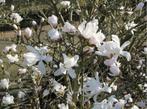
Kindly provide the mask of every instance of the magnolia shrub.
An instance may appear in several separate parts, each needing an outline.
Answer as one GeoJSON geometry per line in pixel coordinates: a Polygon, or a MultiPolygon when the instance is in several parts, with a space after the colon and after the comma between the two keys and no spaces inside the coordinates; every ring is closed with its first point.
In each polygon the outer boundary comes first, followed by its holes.
{"type": "Polygon", "coordinates": [[[24,18],[17,13],[13,5],[11,5],[11,12],[8,18],[10,20],[16,34],[16,40],[4,47],[0,54],[1,77],[0,78],[0,96],[2,96],[0,99],[0,107],[8,107],[13,108],[20,107],[42,109],[120,109],[124,109],[128,108],[133,109],[138,109],[140,108],[145,109],[146,105],[146,100],[145,95],[147,91],[147,85],[144,80],[147,78],[145,68],[145,57],[147,54],[147,49],[145,41],[145,25],[146,21],[144,18],[144,8],[146,1],[139,2],[135,4],[131,1],[121,1],[120,3],[114,0],[110,1],[97,0],[93,1],[80,0],[75,2],[73,1],[63,1],[59,2],[52,0],[50,2],[56,14],[48,15],[44,14],[44,17],[41,17],[40,22],[35,21],[35,19],[32,19],[31,26],[24,29],[20,28],[20,23],[24,18]],[[61,12],[64,11],[71,13],[67,22],[61,12]],[[81,17],[77,22],[72,20],[74,16],[74,12],[81,17]],[[50,26],[47,32],[41,29],[45,23],[50,26]],[[13,70],[9,70],[13,66],[13,70]]]}

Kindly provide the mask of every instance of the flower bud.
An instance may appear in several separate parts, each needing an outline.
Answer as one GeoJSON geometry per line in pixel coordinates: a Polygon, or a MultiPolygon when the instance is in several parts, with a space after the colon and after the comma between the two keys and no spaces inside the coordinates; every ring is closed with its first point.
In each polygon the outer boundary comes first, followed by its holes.
{"type": "Polygon", "coordinates": [[[4,96],[2,99],[2,104],[8,105],[13,104],[14,104],[14,97],[8,94],[9,95],[4,96]]]}
{"type": "Polygon", "coordinates": [[[53,15],[49,17],[48,18],[48,22],[51,26],[56,27],[58,23],[58,19],[57,16],[53,15]]]}
{"type": "Polygon", "coordinates": [[[10,7],[11,11],[14,11],[14,7],[15,9],[14,5],[11,5],[11,9],[10,7]]]}
{"type": "Polygon", "coordinates": [[[0,87],[4,89],[8,89],[9,87],[9,79],[2,79],[0,82],[0,87]]]}
{"type": "Polygon", "coordinates": [[[41,21],[42,24],[45,20],[42,16],[41,21]]]}
{"type": "Polygon", "coordinates": [[[70,7],[70,1],[64,1],[60,2],[60,5],[64,8],[70,7]]]}
{"type": "Polygon", "coordinates": [[[13,29],[16,29],[17,31],[18,27],[16,24],[11,25],[15,28],[13,29]]]}
{"type": "Polygon", "coordinates": [[[33,26],[36,26],[37,24],[37,22],[33,20],[32,23],[33,26]]]}
{"type": "Polygon", "coordinates": [[[49,29],[48,35],[51,40],[57,40],[61,38],[61,35],[57,29],[51,29],[50,31],[49,29]]]}
{"type": "Polygon", "coordinates": [[[29,38],[32,36],[32,31],[28,26],[24,31],[26,37],[29,38]]]}

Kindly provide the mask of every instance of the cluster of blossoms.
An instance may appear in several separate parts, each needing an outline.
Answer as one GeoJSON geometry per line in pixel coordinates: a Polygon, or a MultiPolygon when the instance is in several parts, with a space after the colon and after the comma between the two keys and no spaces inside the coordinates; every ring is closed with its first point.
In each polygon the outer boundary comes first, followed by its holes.
{"type": "MultiPolygon", "coordinates": [[[[121,96],[118,96],[118,89],[120,85],[116,83],[117,79],[124,73],[121,69],[123,65],[120,60],[124,57],[127,58],[124,60],[131,61],[132,56],[129,51],[124,50],[127,46],[131,45],[131,41],[125,41],[122,45],[120,35],[111,34],[111,40],[108,40],[107,36],[99,26],[99,21],[95,17],[93,20],[87,21],[85,20],[76,27],[66,20],[61,28],[57,15],[52,15],[47,18],[41,18],[41,22],[39,25],[34,19],[32,22],[32,28],[28,27],[23,30],[20,29],[19,24],[23,19],[19,14],[14,12],[14,7],[15,6],[11,5],[11,12],[10,18],[13,22],[13,26],[16,31],[17,35],[23,41],[17,45],[13,44],[6,46],[3,50],[4,58],[6,58],[10,65],[15,65],[19,68],[17,70],[19,77],[17,84],[21,90],[17,91],[17,96],[16,101],[15,98],[16,96],[10,93],[10,89],[14,82],[6,78],[0,80],[0,88],[4,90],[5,92],[1,100],[2,102],[1,104],[5,106],[10,105],[14,105],[18,98],[20,101],[27,100],[27,96],[34,95],[33,99],[36,103],[37,106],[42,104],[45,105],[45,104],[55,102],[58,109],[70,109],[70,107],[77,108],[78,102],[80,106],[84,106],[90,104],[89,108],[94,109],[121,109],[126,108],[134,109],[145,108],[145,102],[143,101],[137,102],[133,99],[132,94],[127,92],[122,94],[121,96]],[[38,41],[33,40],[34,33],[41,32],[42,23],[46,21],[49,23],[50,27],[47,36],[48,41],[51,41],[51,44],[46,44],[41,41],[38,34],[38,41]],[[22,82],[27,78],[27,83],[30,82],[30,84],[27,84],[32,92],[31,94],[21,87],[26,83],[22,82]],[[99,68],[100,69],[93,69],[99,65],[97,64],[104,64],[103,68],[107,68],[105,77],[103,77],[103,70],[99,68]],[[87,65],[87,60],[93,56],[94,62],[87,65]],[[102,63],[99,63],[98,57],[102,58],[102,63]],[[94,66],[91,71],[89,66],[94,66]],[[24,48],[24,50],[19,50],[20,47],[24,48]],[[85,51],[88,51],[88,53],[84,55],[85,51]],[[58,100],[54,101],[54,96],[58,100]],[[41,29],[35,30],[36,27],[41,29]],[[68,52],[69,48],[72,51],[68,52]],[[115,96],[115,91],[117,93],[115,96]],[[31,79],[31,82],[28,79],[31,79]],[[31,89],[29,85],[30,85],[31,84],[31,89]],[[55,47],[53,46],[55,43],[55,47]]],[[[125,24],[124,28],[128,31],[134,36],[137,29],[135,29],[136,24],[132,21],[125,24]]],[[[59,3],[65,8],[70,8],[70,1],[63,1],[59,3]]],[[[0,59],[0,64],[5,74],[6,73],[4,64],[6,63],[4,59],[0,59]]],[[[143,9],[144,3],[142,2],[137,5],[135,11],[143,9]]],[[[145,94],[147,91],[147,86],[145,83],[142,87],[140,84],[140,88],[145,94]]],[[[140,60],[137,69],[141,69],[144,60],[140,60]]],[[[143,56],[147,54],[147,49],[146,46],[142,52],[143,56]]],[[[120,8],[123,10],[123,7],[120,8]]]]}

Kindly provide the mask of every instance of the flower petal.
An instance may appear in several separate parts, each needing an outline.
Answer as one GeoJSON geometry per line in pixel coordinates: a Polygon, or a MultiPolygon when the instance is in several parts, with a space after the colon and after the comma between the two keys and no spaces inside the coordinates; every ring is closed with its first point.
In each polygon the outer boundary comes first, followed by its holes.
{"type": "Polygon", "coordinates": [[[116,43],[120,46],[120,40],[118,36],[116,35],[112,35],[112,41],[114,41],[116,43]]]}
{"type": "Polygon", "coordinates": [[[121,54],[122,55],[125,57],[126,57],[127,61],[130,61],[131,60],[131,56],[129,52],[125,51],[122,51],[121,54]]]}
{"type": "Polygon", "coordinates": [[[54,76],[58,76],[64,74],[66,74],[66,69],[64,68],[62,63],[60,63],[60,68],[54,72],[54,76]]]}
{"type": "Polygon", "coordinates": [[[44,74],[46,73],[46,69],[44,64],[41,60],[38,65],[38,68],[41,73],[44,74]]]}
{"type": "Polygon", "coordinates": [[[72,79],[75,79],[76,78],[76,74],[74,69],[70,68],[67,72],[72,79]]]}
{"type": "Polygon", "coordinates": [[[114,64],[117,60],[118,56],[114,56],[110,59],[106,59],[104,62],[105,65],[110,66],[114,64]]]}
{"type": "Polygon", "coordinates": [[[128,41],[124,42],[121,46],[122,51],[124,48],[130,44],[130,41],[128,41]]]}

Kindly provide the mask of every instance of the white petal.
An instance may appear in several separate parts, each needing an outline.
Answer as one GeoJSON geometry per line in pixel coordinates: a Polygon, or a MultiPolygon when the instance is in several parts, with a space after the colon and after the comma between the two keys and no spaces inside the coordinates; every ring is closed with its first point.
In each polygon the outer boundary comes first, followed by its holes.
{"type": "Polygon", "coordinates": [[[27,46],[27,51],[32,52],[36,54],[40,54],[39,53],[36,49],[31,46],[27,46]]]}
{"type": "Polygon", "coordinates": [[[109,74],[113,76],[118,76],[120,72],[120,70],[118,66],[114,65],[110,67],[110,70],[112,74],[109,74]]]}
{"type": "Polygon", "coordinates": [[[43,59],[41,60],[44,60],[46,62],[51,62],[53,58],[49,55],[45,56],[40,57],[43,59]]]}
{"type": "Polygon", "coordinates": [[[41,60],[37,66],[39,70],[42,74],[46,74],[46,69],[44,64],[41,60]]]}
{"type": "Polygon", "coordinates": [[[35,63],[40,60],[40,58],[37,54],[30,52],[26,53],[24,55],[25,60],[24,58],[24,64],[30,66],[35,65],[33,64],[37,64],[35,63]]]}
{"type": "Polygon", "coordinates": [[[130,41],[128,41],[124,42],[121,46],[122,51],[124,48],[130,44],[130,41]]]}
{"type": "Polygon", "coordinates": [[[80,33],[83,33],[83,29],[84,30],[86,25],[86,21],[84,21],[78,26],[78,31],[79,29],[80,33]]]}
{"type": "Polygon", "coordinates": [[[67,72],[72,79],[75,79],[76,78],[76,74],[74,69],[70,68],[67,72]]]}
{"type": "Polygon", "coordinates": [[[60,68],[54,72],[54,75],[57,76],[64,74],[66,74],[66,69],[65,68],[61,66],[61,62],[60,64],[60,68]]]}
{"type": "Polygon", "coordinates": [[[110,66],[114,64],[117,60],[118,56],[114,56],[110,59],[106,59],[104,62],[105,65],[110,66]]]}
{"type": "Polygon", "coordinates": [[[131,56],[129,52],[125,51],[122,51],[121,54],[122,55],[125,57],[126,57],[127,61],[130,61],[131,60],[131,56]]]}
{"type": "Polygon", "coordinates": [[[120,40],[118,36],[116,35],[112,35],[112,41],[114,41],[116,43],[120,46],[120,40]]]}

